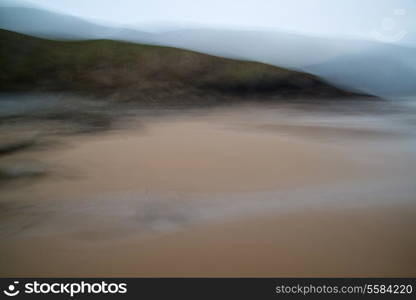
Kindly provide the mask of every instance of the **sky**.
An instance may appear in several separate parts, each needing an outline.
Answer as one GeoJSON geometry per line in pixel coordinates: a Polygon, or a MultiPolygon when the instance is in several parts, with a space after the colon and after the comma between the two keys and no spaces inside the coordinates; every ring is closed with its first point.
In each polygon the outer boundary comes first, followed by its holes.
{"type": "Polygon", "coordinates": [[[52,15],[49,22],[47,17],[38,18],[39,14],[29,10],[13,10],[25,12],[19,18],[8,15],[8,29],[31,34],[35,27],[37,34],[45,33],[49,34],[56,29],[56,36],[60,37],[80,33],[82,38],[103,38],[100,34],[94,34],[94,30],[104,29],[105,35],[111,32],[111,37],[136,42],[149,42],[142,39],[148,35],[139,31],[163,31],[191,28],[242,29],[253,31],[205,30],[150,35],[158,44],[188,49],[226,57],[243,57],[250,60],[259,61],[289,68],[297,68],[308,67],[308,71],[344,86],[377,92],[387,90],[414,90],[414,80],[416,72],[416,64],[414,47],[416,47],[416,0],[116,0],[0,0],[0,6],[19,6],[38,7],[63,14],[80,17],[90,21],[138,29],[138,31],[122,30],[117,26],[98,26],[73,18],[42,12],[42,16],[52,15]],[[255,31],[259,29],[267,29],[272,31],[255,31]],[[31,12],[35,18],[31,23],[31,12]],[[16,30],[21,24],[25,28],[16,30]],[[318,68],[311,71],[311,66],[318,68]]]}
{"type": "Polygon", "coordinates": [[[263,0],[120,0],[28,0],[28,1],[49,9],[89,19],[118,23],[139,25],[160,23],[173,24],[185,26],[198,24],[204,26],[273,29],[320,35],[329,35],[371,38],[375,34],[379,33],[388,37],[405,32],[413,33],[416,29],[416,0],[263,0]]]}

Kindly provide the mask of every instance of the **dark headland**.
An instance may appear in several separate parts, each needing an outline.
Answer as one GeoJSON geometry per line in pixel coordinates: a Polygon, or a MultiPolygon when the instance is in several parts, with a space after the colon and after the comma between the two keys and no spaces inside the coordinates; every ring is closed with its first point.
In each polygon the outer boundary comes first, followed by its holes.
{"type": "Polygon", "coordinates": [[[268,100],[275,100],[287,98],[295,99],[300,97],[323,98],[345,97],[357,95],[336,87],[313,75],[255,62],[227,59],[175,48],[137,44],[108,40],[74,41],[59,41],[42,39],[0,29],[0,91],[57,91],[81,93],[92,96],[124,101],[133,101],[145,105],[193,105],[216,104],[257,99],[268,100]]]}

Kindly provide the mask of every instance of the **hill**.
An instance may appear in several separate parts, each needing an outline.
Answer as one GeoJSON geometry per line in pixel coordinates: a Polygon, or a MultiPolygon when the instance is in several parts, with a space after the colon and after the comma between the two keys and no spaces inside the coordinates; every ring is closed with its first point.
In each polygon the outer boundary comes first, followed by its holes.
{"type": "Polygon", "coordinates": [[[0,91],[21,90],[54,90],[80,92],[123,100],[133,100],[153,103],[183,101],[188,102],[211,99],[210,101],[222,101],[224,97],[228,99],[257,95],[264,97],[296,96],[344,96],[350,94],[328,84],[315,76],[259,63],[222,58],[174,48],[136,44],[109,40],[71,41],[55,41],[37,38],[0,29],[0,91]]]}
{"type": "MultiPolygon", "coordinates": [[[[416,95],[416,65],[415,48],[404,44],[393,44],[376,41],[355,39],[351,38],[321,37],[276,31],[211,29],[188,29],[154,35],[147,43],[181,48],[224,57],[257,61],[272,65],[309,73],[317,76],[337,87],[383,97],[412,95],[416,95]]],[[[136,40],[129,36],[119,33],[115,39],[120,39],[136,42],[142,42],[142,36],[138,34],[136,40]]]]}
{"type": "Polygon", "coordinates": [[[27,34],[44,38],[52,38],[65,40],[82,39],[95,39],[105,37],[118,31],[119,29],[96,24],[80,18],[33,7],[8,7],[0,6],[0,28],[6,30],[27,34]]]}

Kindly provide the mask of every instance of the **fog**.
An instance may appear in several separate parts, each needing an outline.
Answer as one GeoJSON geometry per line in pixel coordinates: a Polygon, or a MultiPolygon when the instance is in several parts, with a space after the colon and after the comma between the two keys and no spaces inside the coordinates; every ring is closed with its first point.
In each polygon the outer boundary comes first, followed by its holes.
{"type": "Polygon", "coordinates": [[[121,1],[99,0],[84,1],[80,0],[64,0],[60,1],[48,0],[32,0],[30,1],[46,8],[86,18],[126,24],[136,24],[166,22],[173,24],[202,24],[206,26],[240,27],[254,29],[265,28],[311,34],[359,37],[373,38],[372,31],[377,30],[385,18],[394,18],[398,26],[409,28],[415,25],[414,13],[416,6],[413,0],[379,0],[375,6],[373,0],[367,0],[334,1],[328,0],[298,0],[294,1],[286,0],[242,0],[238,1],[204,0],[195,1],[189,0],[177,0],[173,1],[165,0],[145,1],[125,0],[121,1]],[[404,10],[404,14],[395,12],[398,9],[404,10]]]}
{"type": "Polygon", "coordinates": [[[0,10],[0,28],[38,36],[59,39],[93,39],[102,38],[178,47],[225,57],[257,61],[287,68],[305,71],[322,77],[335,85],[351,90],[387,97],[414,95],[416,91],[416,32],[415,3],[409,0],[391,1],[377,1],[376,7],[373,1],[336,1],[322,0],[308,1],[304,0],[290,1],[190,1],[186,0],[170,1],[159,0],[155,1],[67,1],[35,0],[29,1],[3,1],[0,10]]]}

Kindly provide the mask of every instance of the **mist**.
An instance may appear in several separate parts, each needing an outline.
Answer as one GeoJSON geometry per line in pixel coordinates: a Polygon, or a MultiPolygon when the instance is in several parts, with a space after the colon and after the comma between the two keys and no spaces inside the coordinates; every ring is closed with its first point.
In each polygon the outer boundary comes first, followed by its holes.
{"type": "MultiPolygon", "coordinates": [[[[416,276],[416,182],[416,24],[414,0],[152,0],[0,0],[0,240],[0,276],[7,278],[52,277],[70,278],[161,277],[188,277],[289,278],[310,278],[329,277],[411,278],[416,276]]],[[[3,292],[13,296],[20,292],[15,280],[3,292]]],[[[377,292],[363,281],[363,294],[377,292]]],[[[181,296],[195,294],[187,283],[181,296]]],[[[224,295],[213,285],[209,292],[224,295]]],[[[172,289],[153,289],[150,299],[156,299],[155,291],[172,289]]]]}
{"type": "Polygon", "coordinates": [[[151,1],[123,1],[121,5],[108,1],[76,1],[59,1],[39,0],[35,1],[5,1],[0,8],[0,28],[41,37],[57,39],[107,39],[176,47],[224,57],[255,61],[306,72],[317,75],[342,88],[385,97],[412,95],[416,93],[416,35],[415,6],[413,1],[379,1],[375,8],[373,1],[345,1],[341,3],[326,0],[314,1],[241,1],[237,2],[205,1],[151,1]]]}

